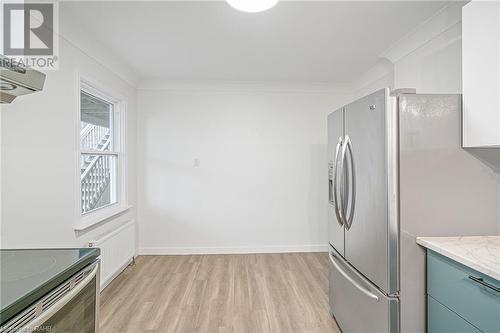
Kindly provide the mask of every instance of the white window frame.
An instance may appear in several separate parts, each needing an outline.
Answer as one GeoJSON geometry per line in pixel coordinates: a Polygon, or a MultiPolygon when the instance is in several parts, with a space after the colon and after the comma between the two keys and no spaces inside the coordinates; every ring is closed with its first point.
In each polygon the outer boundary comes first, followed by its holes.
{"type": "Polygon", "coordinates": [[[127,162],[127,98],[113,92],[107,88],[93,80],[83,76],[77,73],[76,78],[76,139],[76,163],[75,167],[76,177],[76,186],[77,192],[76,199],[76,210],[75,214],[76,222],[74,229],[77,231],[82,231],[95,225],[109,221],[113,217],[126,211],[130,208],[128,201],[128,185],[127,181],[128,177],[127,162]],[[81,113],[80,96],[82,90],[91,95],[113,104],[113,122],[114,126],[112,134],[113,136],[113,148],[112,152],[102,152],[101,154],[108,154],[113,156],[117,156],[116,174],[116,202],[107,205],[86,213],[81,213],[81,181],[80,160],[82,151],[80,147],[81,113]]]}

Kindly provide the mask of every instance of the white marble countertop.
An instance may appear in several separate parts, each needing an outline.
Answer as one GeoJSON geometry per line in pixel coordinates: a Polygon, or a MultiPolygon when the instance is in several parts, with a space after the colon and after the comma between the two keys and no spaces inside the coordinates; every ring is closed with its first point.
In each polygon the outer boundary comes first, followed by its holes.
{"type": "Polygon", "coordinates": [[[441,254],[484,274],[500,281],[500,236],[464,236],[460,237],[417,237],[417,243],[422,246],[441,254]]]}

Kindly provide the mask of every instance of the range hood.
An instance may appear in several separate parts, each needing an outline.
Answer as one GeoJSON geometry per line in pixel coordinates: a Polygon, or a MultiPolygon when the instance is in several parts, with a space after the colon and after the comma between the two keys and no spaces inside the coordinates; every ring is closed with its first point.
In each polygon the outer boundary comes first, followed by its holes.
{"type": "Polygon", "coordinates": [[[10,59],[0,55],[0,103],[10,103],[18,96],[29,94],[38,91],[42,90],[45,80],[45,74],[35,70],[23,67],[10,59]]]}

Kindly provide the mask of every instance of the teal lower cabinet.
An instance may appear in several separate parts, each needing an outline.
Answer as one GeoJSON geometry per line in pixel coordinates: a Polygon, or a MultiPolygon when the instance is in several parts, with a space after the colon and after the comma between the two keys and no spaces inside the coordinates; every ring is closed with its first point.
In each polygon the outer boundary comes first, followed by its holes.
{"type": "Polygon", "coordinates": [[[433,333],[473,332],[500,333],[500,281],[494,279],[433,251],[427,249],[427,310],[428,332],[433,333]]]}
{"type": "Polygon", "coordinates": [[[428,332],[437,333],[470,333],[475,332],[480,333],[481,331],[450,310],[434,299],[430,296],[428,296],[427,308],[428,316],[428,332]]]}

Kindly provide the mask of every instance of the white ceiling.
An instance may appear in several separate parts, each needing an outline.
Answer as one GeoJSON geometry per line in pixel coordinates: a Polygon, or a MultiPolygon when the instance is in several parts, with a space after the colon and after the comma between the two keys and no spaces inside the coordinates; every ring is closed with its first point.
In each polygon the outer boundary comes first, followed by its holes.
{"type": "Polygon", "coordinates": [[[447,2],[403,1],[376,2],[372,1],[357,2],[351,1],[282,1],[269,11],[253,14],[238,12],[222,1],[174,1],[152,2],[135,1],[131,2],[61,2],[60,15],[70,15],[78,27],[109,48],[111,52],[128,64],[140,79],[187,80],[270,81],[350,82],[377,63],[378,56],[414,28],[445,6],[447,2]]]}

